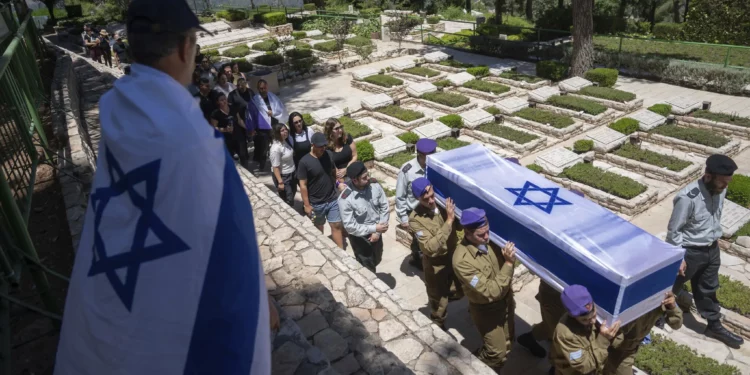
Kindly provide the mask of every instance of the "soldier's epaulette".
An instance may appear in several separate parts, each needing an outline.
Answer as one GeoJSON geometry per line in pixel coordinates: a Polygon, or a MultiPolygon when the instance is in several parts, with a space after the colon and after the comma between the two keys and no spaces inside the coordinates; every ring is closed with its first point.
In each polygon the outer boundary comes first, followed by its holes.
{"type": "Polygon", "coordinates": [[[412,168],[412,164],[410,163],[408,163],[404,165],[402,169],[402,172],[406,173],[412,168]]]}
{"type": "Polygon", "coordinates": [[[378,183],[378,180],[375,178],[370,178],[369,182],[372,183],[378,183]]]}
{"type": "Polygon", "coordinates": [[[341,194],[341,198],[346,199],[351,193],[351,189],[347,187],[341,194]]]}
{"type": "Polygon", "coordinates": [[[688,192],[687,195],[688,197],[692,199],[696,197],[700,193],[700,189],[697,187],[695,187],[695,188],[688,192]]]}

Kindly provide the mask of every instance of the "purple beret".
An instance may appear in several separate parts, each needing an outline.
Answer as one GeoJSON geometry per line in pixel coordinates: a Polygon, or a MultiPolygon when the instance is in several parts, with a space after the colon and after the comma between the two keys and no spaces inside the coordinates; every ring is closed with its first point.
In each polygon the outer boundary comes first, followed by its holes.
{"type": "Polygon", "coordinates": [[[419,153],[426,154],[430,154],[435,152],[437,147],[437,142],[434,140],[427,138],[423,138],[419,140],[418,140],[416,144],[416,149],[419,153]]]}
{"type": "Polygon", "coordinates": [[[593,307],[593,300],[587,288],[581,285],[571,285],[564,289],[561,295],[561,301],[571,316],[576,317],[582,316],[588,314],[593,307]]]}
{"type": "Polygon", "coordinates": [[[481,227],[487,224],[487,220],[485,211],[481,209],[472,207],[462,211],[460,222],[461,225],[469,229],[481,227]]]}
{"type": "Polygon", "coordinates": [[[431,184],[427,178],[423,177],[419,177],[412,182],[411,186],[412,192],[416,198],[420,198],[424,194],[426,190],[431,184]]]}
{"type": "Polygon", "coordinates": [[[514,163],[518,165],[520,165],[520,163],[518,159],[516,158],[506,158],[507,161],[514,163]]]}

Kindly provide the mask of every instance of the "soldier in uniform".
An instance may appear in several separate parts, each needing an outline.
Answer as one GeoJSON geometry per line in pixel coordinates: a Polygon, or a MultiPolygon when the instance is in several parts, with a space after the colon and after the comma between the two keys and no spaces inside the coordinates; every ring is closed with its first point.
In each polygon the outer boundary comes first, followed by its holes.
{"type": "Polygon", "coordinates": [[[682,312],[676,304],[673,292],[668,292],[660,307],[655,309],[632,322],[622,327],[609,351],[609,355],[605,364],[603,374],[606,375],[632,375],[635,355],[644,337],[649,334],[651,330],[655,325],[657,320],[664,317],[668,325],[672,328],[676,330],[682,326],[683,318],[682,312]]]}
{"type": "Polygon", "coordinates": [[[357,261],[374,273],[382,258],[383,248],[382,234],[388,230],[389,224],[389,206],[385,192],[375,178],[371,179],[367,170],[362,162],[357,161],[348,166],[346,172],[350,181],[340,195],[338,202],[343,224],[348,234],[348,238],[357,261]]]}
{"type": "Polygon", "coordinates": [[[431,311],[431,318],[434,323],[443,329],[449,300],[460,299],[463,295],[459,284],[455,278],[452,265],[452,258],[458,243],[457,232],[458,222],[455,221],[454,204],[451,198],[447,198],[445,210],[439,208],[436,203],[433,187],[426,178],[420,177],[412,182],[411,187],[414,196],[419,200],[419,205],[409,214],[409,225],[415,233],[421,251],[423,255],[424,278],[431,311]]]}
{"type": "Polygon", "coordinates": [[[739,348],[744,341],[741,337],[727,330],[721,323],[720,307],[716,295],[719,284],[718,272],[720,267],[720,252],[718,241],[722,235],[721,218],[726,189],[737,166],[731,158],[719,154],[711,156],[707,159],[705,173],[702,178],[688,185],[677,193],[673,201],[674,207],[668,226],[666,241],[677,246],[682,246],[686,250],[673,291],[676,295],[680,293],[685,282],[690,281],[694,300],[698,311],[708,322],[705,334],[720,341],[733,348],[739,348]]]}
{"type": "Polygon", "coordinates": [[[560,320],[553,333],[550,358],[553,362],[556,375],[585,375],[601,373],[608,356],[608,349],[617,334],[620,325],[619,321],[608,327],[605,322],[597,328],[596,319],[596,307],[590,294],[586,288],[580,285],[571,285],[564,289],[561,295],[561,302],[567,311],[560,320]]]}
{"type": "Polygon", "coordinates": [[[514,244],[509,242],[501,249],[489,241],[490,229],[484,210],[476,208],[468,208],[462,212],[460,223],[464,228],[465,234],[464,240],[458,245],[453,257],[453,266],[455,274],[469,300],[469,309],[473,321],[483,339],[483,346],[475,353],[479,359],[499,373],[510,351],[514,335],[514,306],[513,293],[511,285],[516,257],[514,244]]]}
{"type": "MultiPolygon", "coordinates": [[[[400,227],[409,231],[413,235],[414,231],[409,228],[409,214],[416,208],[419,203],[417,199],[413,195],[410,187],[412,183],[416,178],[425,176],[426,160],[428,155],[433,154],[436,150],[437,146],[437,142],[427,138],[423,138],[416,143],[417,157],[404,164],[401,168],[397,178],[396,195],[396,205],[395,210],[400,227]]],[[[414,236],[411,246],[412,257],[409,263],[413,266],[421,270],[423,268],[418,240],[414,236]]]]}

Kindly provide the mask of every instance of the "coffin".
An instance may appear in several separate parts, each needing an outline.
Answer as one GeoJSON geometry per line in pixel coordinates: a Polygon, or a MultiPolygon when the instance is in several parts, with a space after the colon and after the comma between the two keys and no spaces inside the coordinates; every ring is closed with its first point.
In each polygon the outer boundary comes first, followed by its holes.
{"type": "Polygon", "coordinates": [[[659,306],[665,294],[673,285],[684,253],[683,249],[666,243],[604,208],[563,188],[532,171],[502,158],[477,143],[464,147],[431,155],[427,159],[427,176],[434,186],[438,202],[443,206],[445,197],[451,197],[456,203],[456,216],[460,217],[462,208],[479,207],[487,212],[492,241],[499,245],[511,240],[517,247],[519,260],[533,272],[558,290],[572,284],[581,284],[588,288],[598,308],[598,319],[610,321],[619,320],[624,325],[659,306]]]}

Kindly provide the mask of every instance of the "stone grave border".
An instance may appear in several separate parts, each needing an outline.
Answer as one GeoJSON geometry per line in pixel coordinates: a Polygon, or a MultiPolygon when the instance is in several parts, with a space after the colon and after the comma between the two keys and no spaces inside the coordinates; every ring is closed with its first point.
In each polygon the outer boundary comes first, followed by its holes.
{"type": "Polygon", "coordinates": [[[604,112],[594,116],[589,114],[555,106],[551,104],[543,103],[537,103],[535,107],[568,116],[577,118],[595,125],[600,125],[608,122],[617,117],[617,113],[613,109],[609,108],[604,112]]]}
{"type": "Polygon", "coordinates": [[[741,142],[737,140],[730,140],[730,142],[719,148],[711,147],[689,142],[678,139],[657,134],[652,134],[648,132],[638,131],[637,133],[640,139],[650,141],[648,142],[676,149],[684,152],[693,153],[697,153],[703,156],[709,156],[713,154],[724,154],[728,156],[733,156],[737,154],[741,151],[741,142]]]}
{"type": "Polygon", "coordinates": [[[523,89],[531,91],[543,87],[548,86],[552,83],[548,80],[545,80],[534,83],[530,83],[522,81],[518,81],[510,79],[497,76],[490,76],[484,78],[485,80],[505,84],[514,87],[523,89]]]}
{"type": "Polygon", "coordinates": [[[690,127],[711,130],[723,135],[741,137],[745,139],[750,139],[750,127],[744,127],[716,121],[690,116],[685,116],[677,115],[675,118],[678,123],[690,127]]]}
{"type": "Polygon", "coordinates": [[[691,162],[691,164],[680,172],[676,172],[650,164],[623,157],[610,153],[605,153],[601,154],[597,153],[597,157],[600,157],[604,160],[614,165],[639,174],[652,179],[662,181],[668,181],[673,184],[681,186],[690,182],[702,175],[703,171],[703,165],[691,162]]]}
{"type": "Polygon", "coordinates": [[[725,252],[731,255],[738,257],[746,262],[750,263],[750,249],[740,245],[735,242],[732,242],[728,239],[723,238],[719,240],[720,249],[725,252]]]}
{"type": "Polygon", "coordinates": [[[512,116],[504,116],[504,121],[526,129],[533,130],[540,133],[557,138],[561,140],[566,140],[584,132],[585,130],[582,122],[576,121],[571,125],[562,129],[559,129],[549,125],[525,119],[511,115],[512,116]]]}
{"type": "Polygon", "coordinates": [[[493,102],[513,96],[516,96],[519,92],[512,88],[508,91],[501,94],[495,94],[478,90],[468,88],[461,86],[455,86],[454,90],[458,91],[459,93],[481,99],[488,101],[493,102]]]}
{"type": "MultiPolygon", "coordinates": [[[[722,323],[731,331],[741,336],[746,340],[750,340],[750,319],[740,314],[730,310],[722,306],[721,317],[722,323]]],[[[677,300],[684,305],[690,305],[690,312],[697,313],[697,309],[695,305],[694,300],[691,293],[686,290],[682,290],[677,297],[677,300]]]]}
{"type": "MultiPolygon", "coordinates": [[[[352,139],[356,142],[365,140],[372,141],[382,138],[382,132],[378,129],[372,127],[366,124],[360,122],[360,124],[368,127],[371,131],[369,134],[352,139]]],[[[324,127],[318,124],[314,124],[309,127],[315,132],[319,132],[324,133],[324,127]]],[[[355,118],[352,114],[352,119],[364,117],[368,117],[365,115],[361,115],[355,118]]]]}
{"type": "Polygon", "coordinates": [[[443,79],[449,75],[445,72],[441,72],[437,76],[431,77],[425,77],[412,74],[401,71],[391,71],[390,75],[403,80],[408,80],[418,82],[428,82],[432,83],[443,79]]]}
{"type": "Polygon", "coordinates": [[[395,96],[396,95],[404,93],[408,83],[405,82],[401,85],[394,86],[390,88],[385,88],[385,87],[370,83],[362,80],[352,79],[351,82],[351,86],[360,90],[373,93],[384,93],[396,99],[395,96]]]}
{"type": "Polygon", "coordinates": [[[457,114],[473,109],[477,107],[477,103],[473,103],[471,102],[461,106],[457,107],[451,107],[438,103],[424,99],[420,98],[410,98],[412,97],[402,100],[402,104],[407,104],[413,102],[415,102],[429,108],[448,114],[457,114]]]}
{"type": "Polygon", "coordinates": [[[619,102],[585,95],[579,94],[575,92],[570,92],[566,95],[568,95],[597,102],[609,108],[619,111],[627,113],[632,112],[643,107],[643,98],[637,98],[627,102],[619,102]]]}
{"type": "MultiPolygon", "coordinates": [[[[521,156],[526,156],[541,148],[547,147],[547,136],[539,135],[537,139],[531,141],[524,144],[520,144],[510,140],[492,135],[479,130],[479,126],[476,129],[462,128],[461,133],[473,138],[480,142],[485,142],[493,145],[512,150],[513,151],[521,156]]],[[[521,131],[534,135],[538,135],[523,129],[521,131]]],[[[506,124],[502,126],[508,126],[506,124]]]]}
{"type": "Polygon", "coordinates": [[[408,131],[422,125],[434,121],[431,117],[421,112],[419,112],[423,114],[423,117],[409,122],[406,122],[397,118],[387,115],[378,111],[369,111],[369,116],[377,119],[389,124],[408,131]]]}
{"type": "Polygon", "coordinates": [[[342,48],[341,50],[328,52],[312,49],[314,55],[320,58],[325,59],[339,59],[339,54],[344,52],[344,56],[340,59],[345,59],[351,56],[353,56],[352,55],[351,51],[346,49],[347,48],[342,48]]]}
{"type": "Polygon", "coordinates": [[[379,171],[388,176],[397,180],[399,172],[399,168],[394,167],[387,163],[383,161],[375,160],[374,165],[379,171]]]}
{"type": "Polygon", "coordinates": [[[463,68],[460,68],[442,65],[434,63],[423,63],[421,66],[435,70],[436,70],[448,73],[458,73],[463,72],[467,69],[463,68]]]}

